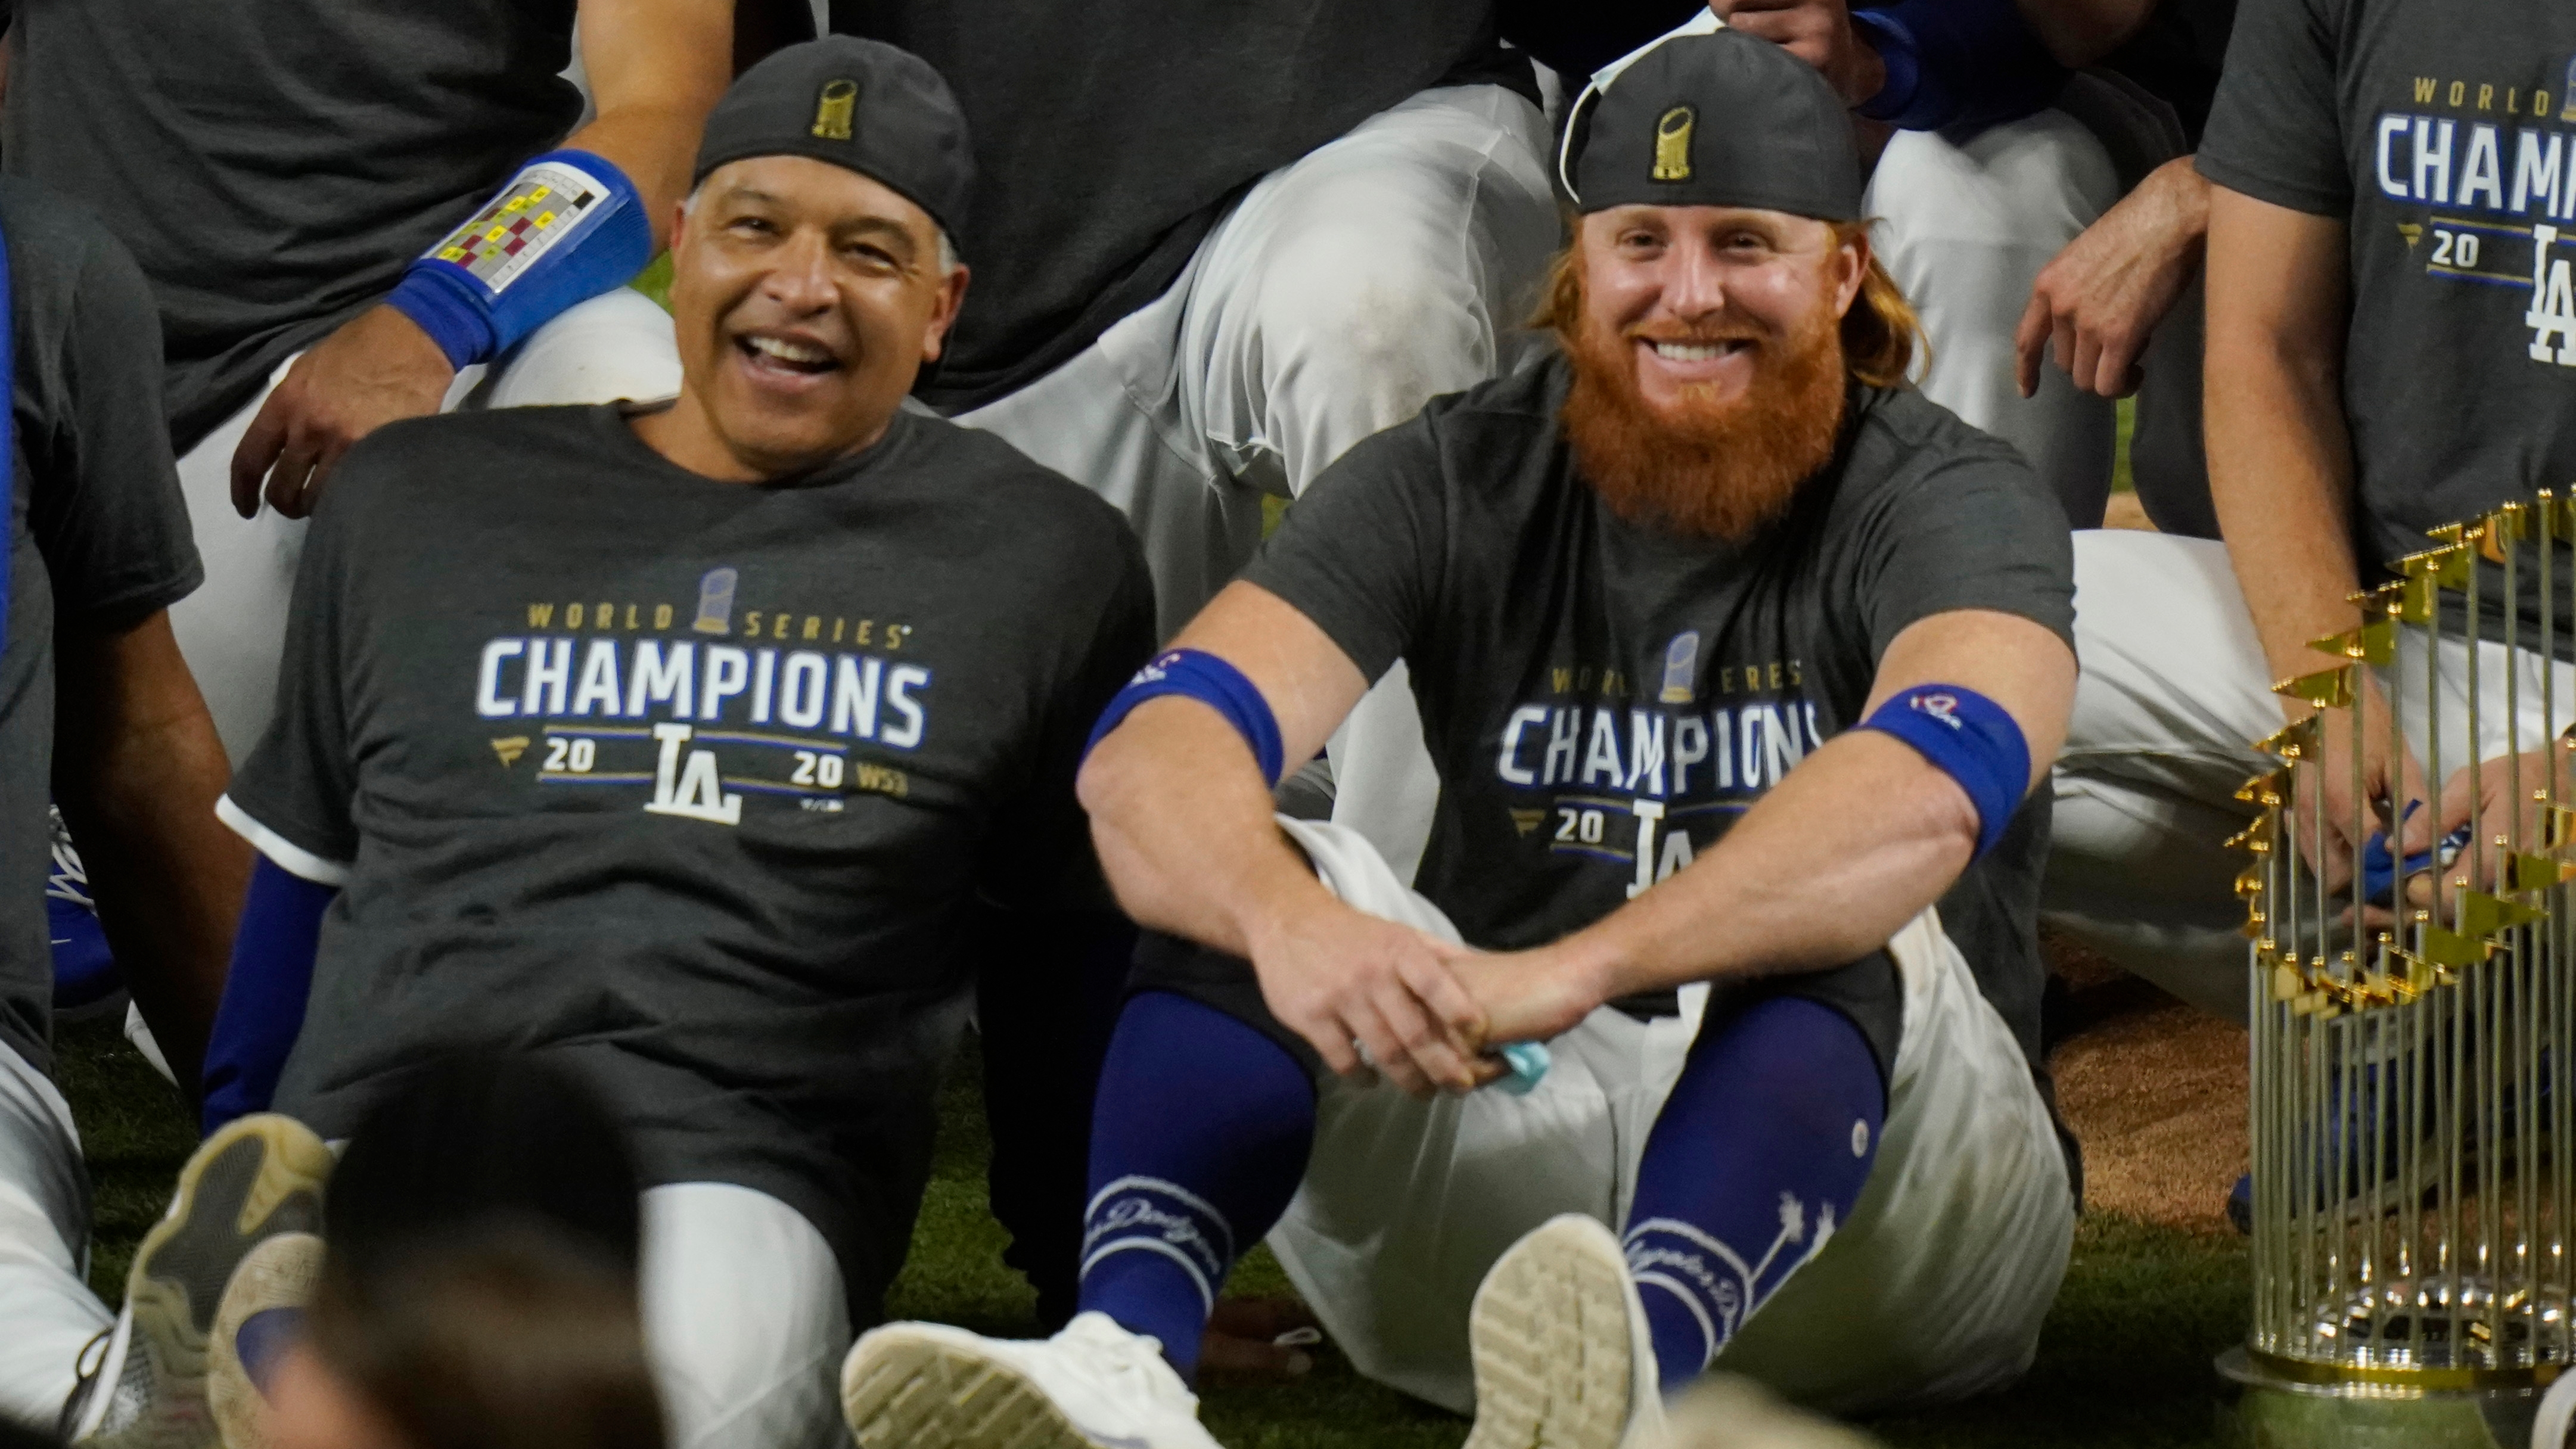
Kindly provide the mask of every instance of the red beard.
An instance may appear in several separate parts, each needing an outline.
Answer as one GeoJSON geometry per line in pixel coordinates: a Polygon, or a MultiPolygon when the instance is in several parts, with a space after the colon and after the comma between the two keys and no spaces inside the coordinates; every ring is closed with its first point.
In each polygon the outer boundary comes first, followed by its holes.
{"type": "MultiPolygon", "coordinates": [[[[1632,340],[1605,327],[1581,321],[1575,336],[1560,324],[1559,335],[1573,366],[1574,381],[1560,418],[1584,478],[1614,513],[1632,523],[1740,544],[1787,511],[1802,485],[1828,463],[1836,446],[1845,403],[1845,370],[1838,318],[1822,305],[1784,342],[1761,339],[1766,355],[1744,395],[1723,403],[1694,387],[1670,413],[1648,404],[1639,388],[1632,340]]],[[[1567,315],[1582,319],[1579,290],[1567,315]]]]}

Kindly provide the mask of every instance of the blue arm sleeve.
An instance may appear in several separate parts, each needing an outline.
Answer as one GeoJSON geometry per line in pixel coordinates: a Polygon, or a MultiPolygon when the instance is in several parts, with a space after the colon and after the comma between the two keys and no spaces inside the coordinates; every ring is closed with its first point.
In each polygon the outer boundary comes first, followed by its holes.
{"type": "Polygon", "coordinates": [[[457,367],[492,360],[564,310],[628,282],[652,259],[651,229],[642,199],[630,180],[606,157],[565,148],[535,157],[466,224],[413,263],[386,301],[422,327],[457,367]]]}
{"type": "Polygon", "coordinates": [[[235,1117],[266,1110],[304,1019],[324,913],[339,889],[301,879],[263,856],[257,858],[239,926],[228,977],[205,1057],[202,1128],[209,1133],[235,1117]]]}
{"type": "Polygon", "coordinates": [[[1886,83],[1879,94],[1855,109],[1864,116],[1908,130],[1936,130],[1955,125],[1983,126],[2017,119],[2045,107],[2068,75],[2025,23],[2014,0],[1899,0],[1853,11],[1853,22],[1887,67],[1886,83]]]}

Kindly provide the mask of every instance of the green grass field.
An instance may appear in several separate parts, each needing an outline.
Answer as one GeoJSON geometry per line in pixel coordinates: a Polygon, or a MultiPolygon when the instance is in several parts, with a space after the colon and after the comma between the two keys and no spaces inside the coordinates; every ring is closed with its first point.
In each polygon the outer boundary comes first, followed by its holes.
{"type": "MultiPolygon", "coordinates": [[[[2198,1235],[2097,1215],[2084,1221],[2064,1290],[2029,1378],[2008,1393],[1932,1412],[1873,1422],[1868,1427],[1895,1446],[2048,1446],[2052,1449],[2138,1449],[2215,1443],[2213,1355],[2244,1332],[2248,1296],[2246,1253],[2240,1239],[2198,1235]]],[[[65,1029],[60,1076],[87,1144],[97,1201],[92,1283],[113,1301],[138,1238],[161,1210],[194,1137],[172,1091],[105,1025],[65,1029]]],[[[888,1305],[895,1316],[947,1320],[990,1332],[1020,1334],[1032,1331],[1032,1294],[998,1259],[1005,1237],[986,1209],[983,1175],[988,1151],[974,1071],[961,1068],[946,1089],[936,1169],[908,1263],[888,1305]]],[[[1204,1415],[1219,1440],[1237,1449],[1453,1449],[1464,1437],[1466,1422],[1368,1382],[1327,1351],[1311,1376],[1290,1385],[1209,1385],[1204,1415]]],[[[1238,1270],[1232,1289],[1251,1294],[1286,1294],[1287,1282],[1264,1250],[1238,1270]]]]}

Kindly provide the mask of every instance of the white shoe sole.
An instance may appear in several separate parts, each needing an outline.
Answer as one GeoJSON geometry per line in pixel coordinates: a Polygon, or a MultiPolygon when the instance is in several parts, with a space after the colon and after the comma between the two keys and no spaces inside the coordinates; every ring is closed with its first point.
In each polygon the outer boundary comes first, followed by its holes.
{"type": "Polygon", "coordinates": [[[224,1449],[268,1449],[264,1419],[264,1400],[239,1356],[238,1337],[247,1319],[268,1309],[307,1307],[318,1290],[324,1261],[324,1246],[319,1236],[299,1232],[276,1235],[254,1248],[234,1271],[218,1310],[208,1351],[207,1397],[224,1449]]]}
{"type": "Polygon", "coordinates": [[[860,1449],[1130,1449],[1123,1445],[1105,1446],[1088,1436],[1032,1380],[988,1351],[976,1335],[933,1325],[899,1324],[875,1329],[861,1339],[845,1362],[840,1386],[845,1419],[860,1449]]]}
{"type": "Polygon", "coordinates": [[[1522,1238],[1489,1270],[1472,1303],[1469,1329],[1478,1415],[1464,1449],[1619,1449],[1627,1429],[1635,1370],[1627,1266],[1616,1241],[1597,1220],[1566,1214],[1522,1238]]]}

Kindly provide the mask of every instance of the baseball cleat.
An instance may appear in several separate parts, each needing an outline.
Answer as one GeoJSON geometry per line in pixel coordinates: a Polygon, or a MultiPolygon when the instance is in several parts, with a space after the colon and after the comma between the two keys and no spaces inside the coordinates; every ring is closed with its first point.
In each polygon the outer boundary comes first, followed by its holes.
{"type": "Polygon", "coordinates": [[[132,1449],[215,1449],[221,1440],[208,1401],[209,1350],[220,1306],[235,1271],[262,1243],[281,1234],[319,1232],[324,1185],[334,1161],[327,1147],[305,1127],[284,1116],[261,1114],[237,1119],[205,1140],[183,1170],[171,1208],[143,1239],[128,1275],[125,1307],[94,1363],[87,1363],[65,1411],[64,1437],[75,1442],[132,1449]]]}
{"type": "Polygon", "coordinates": [[[1489,1269],[1472,1302],[1469,1328],[1478,1415],[1464,1449],[1658,1449],[1667,1442],[1656,1361],[1644,1311],[1619,1242],[1601,1222],[1584,1214],[1563,1214],[1524,1235],[1489,1269]]]}
{"type": "Polygon", "coordinates": [[[842,1379],[843,1410],[859,1449],[1220,1449],[1197,1419],[1197,1401],[1162,1355],[1157,1340],[1129,1333],[1100,1312],[1084,1312],[1049,1340],[1000,1340],[941,1325],[897,1322],[861,1336],[845,1363],[842,1379]]]}
{"type": "Polygon", "coordinates": [[[216,1313],[209,1351],[207,1399],[225,1449],[266,1449],[263,1415],[267,1382],[284,1351],[302,1332],[305,1311],[318,1289],[324,1260],[323,1240],[308,1232],[287,1232],[266,1239],[245,1256],[232,1275],[216,1313]]]}

